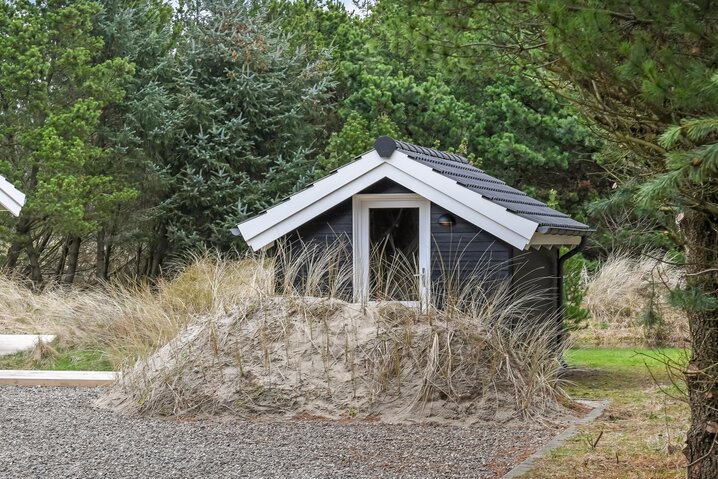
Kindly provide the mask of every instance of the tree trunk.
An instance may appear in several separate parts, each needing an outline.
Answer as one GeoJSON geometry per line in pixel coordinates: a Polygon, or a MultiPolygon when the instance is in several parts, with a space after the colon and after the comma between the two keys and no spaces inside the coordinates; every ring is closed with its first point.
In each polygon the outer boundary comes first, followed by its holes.
{"type": "Polygon", "coordinates": [[[111,274],[110,267],[113,248],[113,242],[106,242],[105,248],[104,263],[104,271],[105,277],[103,279],[108,280],[111,274]]]}
{"type": "Polygon", "coordinates": [[[142,259],[143,243],[139,242],[136,259],[136,268],[135,277],[138,278],[142,275],[142,259]]]}
{"type": "MultiPolygon", "coordinates": [[[[712,479],[718,477],[718,310],[709,310],[688,305],[687,312],[692,341],[691,357],[685,373],[691,412],[691,424],[687,435],[685,453],[688,460],[688,479],[712,479]]],[[[689,290],[698,291],[707,296],[715,297],[718,286],[718,219],[693,211],[688,211],[680,224],[686,243],[686,285],[689,290]]]]}
{"type": "MultiPolygon", "coordinates": [[[[9,248],[6,261],[6,270],[13,271],[16,267],[20,254],[25,247],[31,247],[31,240],[29,235],[33,222],[29,217],[23,214],[23,210],[21,210],[20,217],[16,223],[14,240],[9,248]]],[[[35,189],[37,185],[37,177],[39,170],[39,166],[35,165],[31,169],[27,182],[24,186],[24,191],[26,195],[30,195],[35,189]]]]}
{"type": "Polygon", "coordinates": [[[57,282],[61,281],[62,274],[64,270],[68,253],[69,247],[69,240],[67,237],[63,242],[57,266],[55,272],[55,279],[57,282]]]}
{"type": "Polygon", "coordinates": [[[30,277],[32,284],[33,290],[40,290],[44,280],[43,281],[42,270],[40,264],[40,254],[35,248],[31,241],[26,245],[27,254],[30,265],[30,277]]]}
{"type": "Polygon", "coordinates": [[[148,272],[150,277],[156,277],[160,275],[162,263],[168,250],[169,244],[167,238],[167,229],[163,226],[160,227],[156,242],[152,252],[152,259],[148,272]]]}
{"type": "Polygon", "coordinates": [[[95,275],[97,279],[104,281],[108,279],[107,272],[107,245],[106,241],[107,237],[105,228],[104,227],[99,230],[97,235],[96,260],[96,270],[95,275]]]}
{"type": "Polygon", "coordinates": [[[69,243],[67,261],[67,268],[62,277],[62,283],[67,284],[72,284],[75,278],[79,257],[79,253],[81,242],[81,237],[72,237],[69,243]]]}
{"type": "Polygon", "coordinates": [[[16,267],[21,253],[26,247],[28,243],[31,224],[29,220],[25,217],[21,217],[15,227],[15,238],[9,247],[5,266],[8,271],[13,271],[16,267]]]}

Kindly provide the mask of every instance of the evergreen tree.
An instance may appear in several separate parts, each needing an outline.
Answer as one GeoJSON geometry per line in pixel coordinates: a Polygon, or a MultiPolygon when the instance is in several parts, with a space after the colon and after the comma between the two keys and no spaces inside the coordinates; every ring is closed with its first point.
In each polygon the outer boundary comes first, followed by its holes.
{"type": "Polygon", "coordinates": [[[600,135],[610,142],[611,154],[606,156],[605,168],[615,180],[618,194],[631,196],[635,204],[671,212],[671,219],[677,225],[678,243],[685,248],[685,287],[671,294],[674,304],[682,304],[689,319],[692,344],[691,358],[685,372],[692,415],[686,450],[689,478],[714,478],[718,467],[718,450],[715,446],[718,429],[718,308],[714,297],[718,291],[718,127],[718,84],[715,67],[718,56],[718,6],[708,0],[691,2],[591,1],[536,0],[527,2],[476,2],[464,0],[412,2],[406,7],[413,12],[407,32],[430,52],[461,55],[467,66],[490,63],[495,67],[513,65],[559,94],[568,96],[600,135]]]}
{"type": "Polygon", "coordinates": [[[332,133],[320,161],[320,175],[353,159],[355,155],[370,148],[377,134],[390,134],[404,140],[463,153],[489,172],[520,188],[547,199],[551,188],[558,188],[561,207],[574,209],[596,190],[593,174],[598,170],[590,155],[597,149],[597,142],[566,102],[533,81],[511,72],[506,73],[485,68],[463,71],[454,59],[434,58],[429,61],[420,55],[415,42],[403,40],[397,33],[403,28],[407,14],[401,2],[383,0],[375,3],[364,16],[351,15],[336,1],[293,2],[288,0],[273,0],[274,10],[285,28],[295,33],[295,38],[309,39],[309,51],[319,55],[329,49],[338,84],[336,90],[337,111],[330,125],[332,133]]]}
{"type": "Polygon", "coordinates": [[[78,256],[80,236],[97,231],[99,218],[115,204],[126,201],[136,195],[136,191],[102,171],[95,170],[94,163],[106,157],[107,150],[92,141],[98,129],[103,108],[122,99],[124,92],[121,85],[133,72],[132,64],[121,58],[98,59],[104,41],[92,32],[93,19],[100,6],[90,1],[32,1],[16,0],[0,4],[0,77],[0,172],[27,194],[27,202],[17,221],[3,219],[11,243],[5,261],[8,270],[15,269],[22,255],[26,255],[30,279],[36,284],[42,283],[42,256],[53,243],[54,234],[71,238],[73,255],[78,256]]]}
{"type": "Polygon", "coordinates": [[[279,199],[302,187],[313,177],[312,152],[313,137],[322,126],[332,85],[324,61],[309,61],[303,49],[293,46],[278,24],[269,20],[263,10],[241,1],[209,1],[188,7],[183,18],[184,30],[179,38],[167,87],[170,92],[171,109],[180,119],[163,138],[164,150],[158,159],[166,180],[162,199],[158,207],[159,230],[166,241],[156,252],[158,262],[168,253],[207,247],[228,248],[234,241],[228,233],[233,224],[270,206],[279,199]]]}
{"type": "Polygon", "coordinates": [[[95,18],[95,30],[104,40],[102,58],[122,57],[133,63],[136,72],[124,85],[126,93],[123,100],[104,109],[97,140],[108,148],[108,156],[96,167],[113,172],[113,176],[133,186],[140,194],[132,201],[117,205],[107,213],[94,237],[95,263],[95,277],[104,281],[116,273],[141,276],[160,266],[154,260],[153,252],[162,241],[156,226],[158,222],[156,207],[167,181],[163,172],[162,155],[171,137],[169,133],[179,128],[181,117],[172,107],[172,100],[168,86],[171,76],[175,40],[180,31],[181,26],[170,3],[161,0],[140,2],[133,0],[102,0],[102,9],[95,18]]]}

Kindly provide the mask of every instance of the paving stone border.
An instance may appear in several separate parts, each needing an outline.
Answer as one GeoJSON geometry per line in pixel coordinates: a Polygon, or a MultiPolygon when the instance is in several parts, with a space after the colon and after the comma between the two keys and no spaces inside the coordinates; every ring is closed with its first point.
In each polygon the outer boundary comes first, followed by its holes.
{"type": "Polygon", "coordinates": [[[522,476],[531,470],[537,461],[545,456],[551,451],[561,446],[571,437],[577,432],[579,426],[589,423],[601,416],[610,402],[609,400],[601,401],[592,401],[582,400],[577,402],[593,407],[592,411],[585,416],[581,418],[574,424],[555,437],[548,443],[536,451],[524,461],[516,466],[503,476],[500,479],[514,479],[522,476]]]}

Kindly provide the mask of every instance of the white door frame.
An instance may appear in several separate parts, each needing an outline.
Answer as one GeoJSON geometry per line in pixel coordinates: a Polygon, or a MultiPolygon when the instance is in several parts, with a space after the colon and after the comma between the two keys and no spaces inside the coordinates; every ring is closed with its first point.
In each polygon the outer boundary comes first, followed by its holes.
{"type": "MultiPolygon", "coordinates": [[[[389,193],[387,194],[357,194],[352,197],[353,225],[353,241],[354,301],[363,304],[368,303],[369,271],[369,209],[386,208],[419,208],[419,267],[421,307],[428,305],[429,298],[430,272],[429,262],[430,256],[430,201],[419,195],[411,193],[389,193]]],[[[420,306],[415,302],[405,302],[406,304],[420,306]]]]}

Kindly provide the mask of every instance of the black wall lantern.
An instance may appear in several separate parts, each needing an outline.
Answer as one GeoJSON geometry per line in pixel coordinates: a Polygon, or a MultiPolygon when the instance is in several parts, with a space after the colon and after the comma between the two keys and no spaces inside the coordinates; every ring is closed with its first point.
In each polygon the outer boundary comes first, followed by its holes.
{"type": "Polygon", "coordinates": [[[438,219],[438,224],[443,227],[448,228],[452,227],[456,224],[456,220],[455,219],[452,215],[448,214],[442,214],[438,219]]]}

